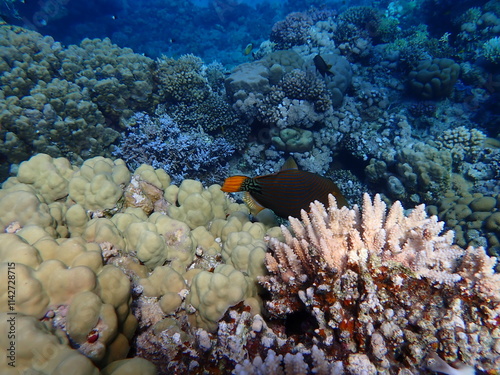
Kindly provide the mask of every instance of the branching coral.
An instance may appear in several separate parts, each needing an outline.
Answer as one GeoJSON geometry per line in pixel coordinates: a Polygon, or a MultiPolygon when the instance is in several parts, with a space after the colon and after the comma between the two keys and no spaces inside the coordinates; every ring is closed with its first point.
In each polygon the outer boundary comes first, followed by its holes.
{"type": "Polygon", "coordinates": [[[328,210],[319,202],[311,203],[310,214],[302,212],[302,221],[291,218],[292,233],[282,226],[285,242],[273,239],[269,242],[274,254],[267,254],[266,263],[271,275],[261,278],[263,284],[271,293],[271,300],[266,303],[270,313],[279,318],[305,309],[317,327],[315,333],[319,338],[319,344],[332,359],[345,359],[355,353],[368,355],[373,366],[379,371],[388,371],[392,366],[414,370],[419,368],[429,347],[436,348],[449,360],[459,359],[472,365],[480,365],[490,369],[498,367],[500,358],[495,345],[500,311],[500,275],[494,274],[492,268],[497,260],[487,256],[482,248],[464,250],[452,244],[453,232],[440,233],[445,225],[434,217],[427,217],[424,205],[418,206],[407,217],[397,201],[387,213],[385,204],[378,195],[372,200],[365,194],[362,212],[358,207],[338,209],[332,196],[328,210]],[[404,343],[408,348],[398,356],[394,355],[404,343]],[[476,335],[490,338],[479,342],[473,340],[476,335]],[[439,322],[437,316],[446,317],[439,322]]]}
{"type": "Polygon", "coordinates": [[[315,110],[319,112],[324,112],[332,105],[328,94],[326,90],[326,86],[324,81],[320,80],[317,76],[298,69],[294,69],[289,73],[284,76],[277,86],[279,90],[283,91],[284,95],[290,99],[309,100],[314,103],[315,110]]]}
{"type": "Polygon", "coordinates": [[[155,74],[156,78],[159,83],[159,92],[163,100],[177,102],[201,102],[210,94],[207,85],[207,80],[203,77],[202,72],[203,61],[198,57],[189,54],[181,56],[178,60],[171,58],[164,57],[158,60],[158,68],[155,74]]]}
{"type": "Polygon", "coordinates": [[[500,62],[500,37],[495,37],[490,39],[484,43],[483,48],[482,54],[486,59],[495,64],[499,64],[500,62]]]}
{"type": "Polygon", "coordinates": [[[136,123],[129,127],[129,132],[123,135],[123,139],[114,153],[124,159],[131,167],[135,168],[141,164],[150,164],[155,168],[165,169],[172,177],[175,182],[180,182],[186,174],[195,175],[207,182],[213,182],[218,181],[226,166],[225,160],[234,152],[234,148],[226,139],[221,137],[215,138],[203,132],[192,130],[183,132],[174,121],[165,114],[155,119],[144,113],[137,113],[132,120],[136,123]]]}
{"type": "Polygon", "coordinates": [[[474,162],[478,160],[481,155],[484,151],[484,143],[486,136],[483,132],[478,129],[469,129],[463,126],[460,126],[456,128],[444,131],[438,138],[437,143],[440,148],[444,149],[448,149],[451,153],[454,163],[459,164],[465,161],[470,161],[474,162]]]}
{"type": "Polygon", "coordinates": [[[63,156],[79,162],[96,155],[110,156],[110,145],[120,136],[113,126],[117,127],[119,120],[127,117],[137,110],[151,109],[155,103],[151,70],[153,63],[151,59],[134,53],[129,49],[122,49],[107,40],[84,40],[81,45],[64,48],[49,37],[44,37],[33,31],[11,29],[6,27],[0,30],[2,48],[0,54],[0,123],[0,154],[9,163],[17,164],[37,152],[47,153],[54,157],[63,156]]]}
{"type": "Polygon", "coordinates": [[[192,55],[183,55],[178,60],[164,57],[158,60],[158,67],[155,76],[159,84],[159,95],[165,102],[164,109],[174,120],[182,130],[193,131],[200,129],[212,135],[222,135],[229,140],[238,148],[243,148],[249,131],[248,126],[240,121],[225,98],[223,86],[223,68],[216,64],[204,65],[201,59],[192,55]]]}

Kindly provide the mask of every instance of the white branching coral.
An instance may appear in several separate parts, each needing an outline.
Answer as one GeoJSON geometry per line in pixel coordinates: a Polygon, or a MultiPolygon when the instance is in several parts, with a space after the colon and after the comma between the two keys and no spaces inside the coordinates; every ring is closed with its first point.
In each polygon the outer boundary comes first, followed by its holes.
{"type": "Polygon", "coordinates": [[[386,205],[377,194],[373,200],[365,193],[362,210],[358,206],[337,208],[334,197],[330,196],[329,209],[318,202],[311,203],[309,213],[302,211],[302,220],[290,218],[290,230],[283,226],[284,243],[274,239],[269,240],[272,253],[267,254],[266,263],[270,275],[261,278],[262,285],[272,293],[266,306],[273,317],[284,318],[293,312],[304,311],[309,314],[312,325],[317,327],[314,340],[330,361],[346,361],[354,355],[366,354],[378,371],[385,371],[392,366],[414,370],[422,366],[426,354],[432,347],[447,361],[459,360],[465,363],[487,369],[500,368],[500,275],[492,272],[497,258],[488,257],[483,248],[469,248],[465,250],[453,244],[453,231],[443,232],[443,224],[435,216],[427,217],[424,204],[415,208],[407,215],[398,201],[387,211],[386,205]]]}
{"type": "Polygon", "coordinates": [[[441,234],[444,223],[438,221],[436,216],[427,217],[424,204],[417,207],[406,217],[403,208],[397,201],[387,213],[385,204],[377,194],[373,201],[365,193],[362,213],[356,205],[352,210],[345,207],[338,209],[334,197],[330,195],[329,210],[319,202],[311,203],[309,214],[302,210],[302,220],[289,218],[293,235],[285,226],[281,228],[286,242],[280,242],[276,239],[270,240],[275,255],[267,254],[268,269],[273,272],[280,271],[284,280],[292,278],[298,282],[305,283],[309,275],[314,275],[321,270],[342,274],[348,264],[366,263],[369,257],[375,256],[386,262],[397,262],[409,269],[418,277],[427,277],[439,283],[454,283],[462,278],[456,271],[457,261],[466,251],[457,246],[452,245],[453,235],[452,231],[441,234]]]}

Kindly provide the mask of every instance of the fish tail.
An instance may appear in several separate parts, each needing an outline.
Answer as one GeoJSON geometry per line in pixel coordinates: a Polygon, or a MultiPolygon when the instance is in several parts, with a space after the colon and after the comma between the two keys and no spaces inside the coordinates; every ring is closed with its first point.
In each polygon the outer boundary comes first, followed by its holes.
{"type": "Polygon", "coordinates": [[[237,192],[242,190],[242,184],[243,184],[245,180],[249,179],[249,177],[243,176],[233,176],[231,177],[230,177],[225,180],[221,189],[224,192],[237,192]]]}

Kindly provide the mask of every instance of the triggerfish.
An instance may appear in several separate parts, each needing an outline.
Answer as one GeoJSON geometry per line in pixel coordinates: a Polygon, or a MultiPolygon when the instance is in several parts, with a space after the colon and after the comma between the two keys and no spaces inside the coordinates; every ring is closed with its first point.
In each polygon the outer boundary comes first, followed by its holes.
{"type": "Polygon", "coordinates": [[[221,189],[223,192],[232,192],[245,191],[244,200],[254,215],[266,208],[273,210],[275,214],[283,218],[294,217],[300,217],[300,213],[302,209],[308,211],[310,203],[317,200],[327,206],[328,204],[328,194],[332,194],[336,199],[339,207],[348,205],[346,200],[335,183],[331,180],[310,172],[299,170],[295,161],[290,157],[285,163],[279,172],[272,174],[254,177],[240,176],[233,176],[226,179],[221,189]]]}

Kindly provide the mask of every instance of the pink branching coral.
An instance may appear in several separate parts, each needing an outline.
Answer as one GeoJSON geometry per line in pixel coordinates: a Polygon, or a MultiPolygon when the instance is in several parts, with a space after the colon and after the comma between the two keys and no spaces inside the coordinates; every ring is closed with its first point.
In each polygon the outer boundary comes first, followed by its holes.
{"type": "Polygon", "coordinates": [[[324,351],[328,361],[348,361],[355,354],[366,354],[375,368],[385,373],[397,373],[395,369],[419,370],[429,350],[434,350],[446,361],[460,361],[486,370],[500,368],[500,275],[492,273],[496,259],[488,257],[482,248],[465,250],[452,244],[453,232],[441,234],[444,224],[434,216],[427,217],[424,205],[418,206],[407,215],[398,201],[387,212],[386,205],[377,194],[372,200],[366,193],[362,209],[338,208],[332,195],[328,210],[319,202],[311,203],[309,214],[302,212],[302,220],[290,218],[292,231],[282,227],[285,242],[270,239],[271,253],[267,253],[266,264],[270,274],[260,280],[272,296],[266,304],[271,315],[277,318],[285,318],[294,312],[306,311],[315,327],[312,342],[324,351]]]}

